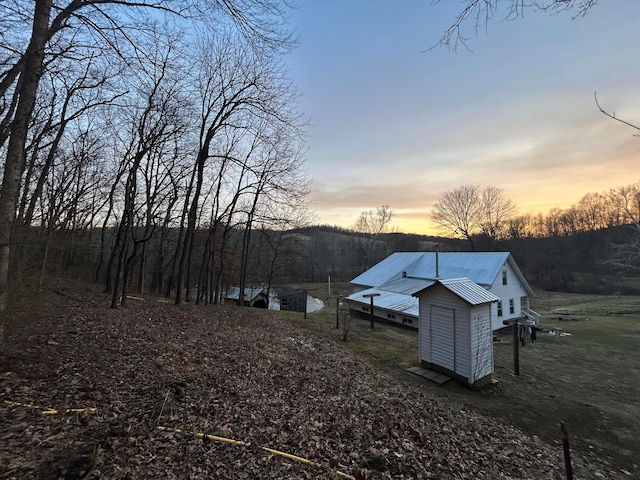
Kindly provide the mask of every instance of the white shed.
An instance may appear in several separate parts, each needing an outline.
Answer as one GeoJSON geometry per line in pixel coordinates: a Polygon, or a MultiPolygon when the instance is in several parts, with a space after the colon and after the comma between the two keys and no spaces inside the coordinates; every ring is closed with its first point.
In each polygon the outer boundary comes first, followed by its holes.
{"type": "Polygon", "coordinates": [[[500,300],[497,296],[467,278],[436,280],[433,284],[415,293],[419,303],[419,355],[421,363],[427,368],[438,371],[463,381],[472,386],[479,386],[490,381],[494,368],[493,349],[493,340],[491,322],[492,304],[500,300]]]}

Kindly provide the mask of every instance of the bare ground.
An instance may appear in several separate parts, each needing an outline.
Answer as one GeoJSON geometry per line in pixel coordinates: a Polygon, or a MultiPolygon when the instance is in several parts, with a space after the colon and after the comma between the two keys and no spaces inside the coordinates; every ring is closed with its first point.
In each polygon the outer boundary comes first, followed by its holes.
{"type": "MultiPolygon", "coordinates": [[[[309,325],[276,318],[276,313],[229,306],[174,306],[151,300],[130,302],[126,308],[108,310],[108,298],[95,288],[74,284],[60,284],[41,295],[15,301],[9,312],[6,344],[0,356],[0,477],[9,479],[250,478],[338,478],[337,471],[354,478],[405,478],[564,479],[562,448],[515,427],[512,422],[480,414],[476,408],[461,401],[454,385],[449,394],[435,393],[397,372],[380,372],[331,339],[310,330],[309,325]],[[262,449],[267,446],[320,464],[310,465],[262,449]],[[206,434],[244,441],[243,445],[224,443],[206,434]]],[[[627,478],[616,463],[581,448],[572,451],[576,479],[627,478]]],[[[495,398],[500,392],[476,394],[475,398],[495,398]]],[[[521,416],[539,417],[540,412],[523,411],[521,416]]],[[[576,402],[584,401],[576,391],[576,402]]]]}

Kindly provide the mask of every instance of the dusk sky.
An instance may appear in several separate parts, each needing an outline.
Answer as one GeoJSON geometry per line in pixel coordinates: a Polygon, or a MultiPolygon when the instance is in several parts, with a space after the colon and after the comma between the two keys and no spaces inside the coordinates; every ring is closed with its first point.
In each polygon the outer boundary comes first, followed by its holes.
{"type": "Polygon", "coordinates": [[[572,12],[555,15],[528,11],[523,18],[503,22],[506,12],[498,12],[485,30],[474,32],[472,22],[467,27],[469,52],[462,47],[457,53],[442,48],[428,51],[454,21],[464,2],[445,0],[435,4],[428,0],[301,1],[291,20],[301,38],[301,44],[287,62],[301,95],[301,107],[309,119],[307,168],[314,185],[310,208],[318,213],[318,223],[348,227],[354,224],[360,213],[386,204],[396,213],[391,225],[406,233],[434,233],[429,211],[440,194],[465,184],[490,185],[503,188],[507,197],[515,201],[521,213],[545,213],[552,207],[568,208],[585,194],[639,181],[638,164],[640,138],[632,136],[637,132],[603,116],[594,103],[594,90],[602,107],[631,122],[640,123],[640,0],[603,0],[585,17],[572,19],[572,12]]]}

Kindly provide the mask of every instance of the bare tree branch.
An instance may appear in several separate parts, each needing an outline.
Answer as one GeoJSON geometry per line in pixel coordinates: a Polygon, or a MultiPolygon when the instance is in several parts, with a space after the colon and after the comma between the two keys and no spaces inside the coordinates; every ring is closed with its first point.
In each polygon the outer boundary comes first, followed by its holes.
{"type": "MultiPolygon", "coordinates": [[[[467,0],[459,14],[438,41],[427,50],[431,50],[440,47],[455,51],[462,47],[468,50],[469,34],[465,33],[465,26],[470,23],[470,29],[474,31],[476,37],[481,29],[487,30],[491,20],[501,11],[504,20],[511,20],[523,16],[525,11],[530,8],[542,12],[550,12],[554,14],[570,10],[574,12],[573,18],[584,16],[596,5],[598,0],[533,0],[529,3],[522,0],[467,0]]],[[[437,0],[433,3],[441,3],[437,0]]]]}
{"type": "MultiPolygon", "coordinates": [[[[630,127],[636,130],[640,131],[640,127],[634,124],[617,117],[614,110],[613,114],[606,111],[599,104],[597,96],[597,92],[594,92],[594,99],[597,106],[600,112],[606,116],[612,119],[630,127]]],[[[640,134],[635,134],[632,136],[640,136],[640,134]]]]}

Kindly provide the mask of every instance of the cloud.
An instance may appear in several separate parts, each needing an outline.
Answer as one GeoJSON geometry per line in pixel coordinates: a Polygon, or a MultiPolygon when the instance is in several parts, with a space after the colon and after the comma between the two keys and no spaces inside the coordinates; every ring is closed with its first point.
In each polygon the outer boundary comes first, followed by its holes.
{"type": "Polygon", "coordinates": [[[429,230],[428,210],[442,192],[470,183],[499,186],[526,212],[545,212],[554,207],[567,208],[585,194],[635,182],[640,142],[633,131],[599,113],[592,96],[596,89],[602,106],[620,117],[640,123],[640,90],[637,85],[640,69],[633,47],[640,39],[635,20],[640,14],[640,4],[628,2],[615,7],[598,7],[588,16],[572,22],[567,16],[533,15],[511,22],[493,22],[488,33],[473,39],[473,52],[454,53],[445,51],[418,52],[428,37],[424,32],[425,23],[444,28],[457,7],[439,2],[440,10],[433,10],[416,1],[416,11],[375,3],[370,9],[334,3],[344,13],[334,34],[318,27],[315,13],[333,11],[316,3],[311,9],[312,37],[304,52],[306,100],[314,126],[310,131],[309,170],[315,190],[310,198],[323,223],[351,225],[362,211],[388,204],[396,213],[397,225],[429,230]]]}

